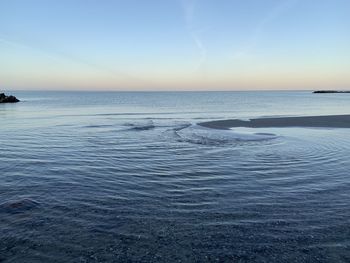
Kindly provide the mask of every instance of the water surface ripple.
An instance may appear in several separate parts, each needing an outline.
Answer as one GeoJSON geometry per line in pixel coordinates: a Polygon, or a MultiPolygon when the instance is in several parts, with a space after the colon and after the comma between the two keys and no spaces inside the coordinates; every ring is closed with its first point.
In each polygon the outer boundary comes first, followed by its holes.
{"type": "Polygon", "coordinates": [[[221,93],[109,93],[89,93],[19,92],[16,96],[24,99],[22,104],[0,106],[0,262],[350,262],[350,161],[350,133],[348,129],[323,129],[297,128],[259,129],[255,132],[276,134],[276,137],[261,140],[236,140],[217,131],[198,130],[194,124],[200,119],[242,118],[283,115],[322,115],[327,105],[329,114],[350,113],[349,97],[334,94],[330,97],[320,96],[316,98],[305,92],[221,93]],[[261,105],[259,112],[253,105],[261,105]]]}

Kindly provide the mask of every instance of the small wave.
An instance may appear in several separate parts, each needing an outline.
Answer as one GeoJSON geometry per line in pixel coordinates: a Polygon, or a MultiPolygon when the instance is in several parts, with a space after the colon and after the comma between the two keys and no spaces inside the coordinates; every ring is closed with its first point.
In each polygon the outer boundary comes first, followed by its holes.
{"type": "Polygon", "coordinates": [[[254,141],[261,141],[273,139],[279,137],[275,134],[271,133],[256,133],[253,128],[249,131],[240,129],[241,130],[220,130],[208,128],[197,125],[193,125],[177,130],[174,129],[177,135],[183,140],[191,143],[208,145],[213,144],[222,144],[235,142],[254,141]]]}
{"type": "Polygon", "coordinates": [[[139,131],[143,131],[153,129],[155,128],[154,122],[151,120],[146,122],[140,123],[127,123],[123,125],[126,126],[131,127],[127,130],[139,131]]]}
{"type": "Polygon", "coordinates": [[[88,125],[82,127],[84,128],[104,128],[113,127],[113,125],[106,124],[103,124],[99,125],[88,125]]]}
{"type": "Polygon", "coordinates": [[[275,136],[275,134],[271,133],[253,133],[256,135],[269,136],[275,136]]]}

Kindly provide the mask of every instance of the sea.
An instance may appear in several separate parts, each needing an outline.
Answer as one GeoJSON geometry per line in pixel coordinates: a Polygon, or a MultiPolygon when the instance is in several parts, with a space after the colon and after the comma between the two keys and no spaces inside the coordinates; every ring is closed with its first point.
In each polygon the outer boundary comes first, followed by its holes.
{"type": "Polygon", "coordinates": [[[350,114],[350,94],[313,94],[309,91],[190,92],[100,92],[12,91],[22,102],[14,104],[0,104],[0,262],[254,262],[350,262],[350,130],[345,128],[305,128],[300,127],[218,130],[201,127],[198,123],[212,120],[229,119],[350,114]]]}

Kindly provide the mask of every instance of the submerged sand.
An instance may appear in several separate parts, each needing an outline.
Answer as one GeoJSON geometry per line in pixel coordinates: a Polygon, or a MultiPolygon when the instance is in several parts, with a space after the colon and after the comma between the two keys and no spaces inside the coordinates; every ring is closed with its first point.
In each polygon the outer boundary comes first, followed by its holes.
{"type": "Polygon", "coordinates": [[[252,119],[248,121],[241,120],[237,119],[221,120],[204,122],[198,124],[204,127],[218,129],[227,129],[235,127],[260,128],[286,127],[314,127],[337,128],[350,128],[350,115],[332,115],[328,116],[318,116],[296,117],[289,117],[267,118],[262,118],[252,119]]]}

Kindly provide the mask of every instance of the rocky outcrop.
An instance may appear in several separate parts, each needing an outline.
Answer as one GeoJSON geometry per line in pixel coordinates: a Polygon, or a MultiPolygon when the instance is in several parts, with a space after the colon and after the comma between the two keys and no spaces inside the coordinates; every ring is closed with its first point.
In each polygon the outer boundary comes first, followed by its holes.
{"type": "Polygon", "coordinates": [[[319,90],[317,91],[313,91],[313,93],[350,93],[350,91],[342,91],[328,90],[319,90]]]}
{"type": "Polygon", "coordinates": [[[14,96],[10,95],[11,96],[6,96],[4,93],[0,93],[0,103],[15,103],[21,101],[19,100],[14,96]]]}

